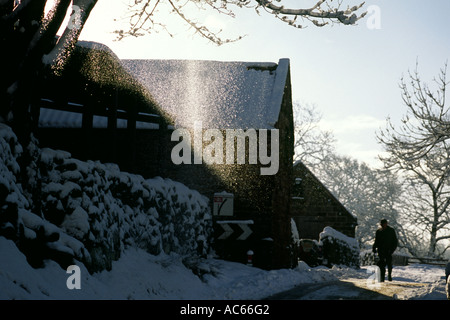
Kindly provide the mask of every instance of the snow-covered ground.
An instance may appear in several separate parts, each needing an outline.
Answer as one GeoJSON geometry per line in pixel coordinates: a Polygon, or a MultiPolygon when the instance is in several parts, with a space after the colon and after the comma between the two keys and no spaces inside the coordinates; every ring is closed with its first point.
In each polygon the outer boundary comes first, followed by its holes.
{"type": "MultiPolygon", "coordinates": [[[[354,269],[347,267],[324,267],[310,268],[303,262],[295,269],[263,270],[242,264],[219,260],[212,257],[204,259],[186,257],[200,252],[210,252],[207,242],[210,217],[209,211],[202,196],[177,182],[157,178],[149,180],[119,171],[116,167],[95,162],[82,162],[72,158],[68,153],[46,149],[39,151],[40,164],[47,167],[42,184],[43,209],[59,213],[64,219],[57,225],[31,212],[30,200],[16,181],[20,170],[17,160],[23,149],[10,128],[0,125],[0,183],[7,192],[6,204],[18,209],[17,219],[2,224],[3,229],[15,231],[7,233],[13,240],[17,231],[14,226],[23,226],[22,236],[29,241],[41,240],[37,232],[44,230],[49,236],[57,232],[60,236],[56,242],[42,243],[58,252],[70,253],[79,263],[68,272],[53,260],[45,260],[43,268],[33,268],[13,241],[0,236],[0,300],[137,300],[158,301],[157,306],[172,307],[162,301],[181,301],[188,306],[194,299],[197,303],[232,301],[258,301],[298,286],[342,281],[348,281],[364,287],[373,275],[368,268],[354,269]],[[90,274],[86,266],[94,260],[100,262],[103,271],[90,274]],[[104,249],[87,253],[86,238],[104,249]],[[118,261],[104,255],[116,249],[118,261]]],[[[406,267],[396,267],[394,271],[395,295],[396,299],[445,300],[444,277],[444,268],[421,265],[411,265],[406,267]],[[402,283],[418,284],[403,287],[402,283]]],[[[355,293],[349,291],[351,286],[335,287],[333,297],[353,297],[355,293]]],[[[37,308],[17,308],[17,304],[12,304],[16,316],[19,309],[37,314],[37,308]]],[[[326,290],[313,292],[316,300],[326,299],[326,290]]],[[[321,236],[334,234],[334,238],[350,242],[326,228],[321,236]]],[[[0,316],[4,316],[3,308],[6,304],[1,303],[0,316]]],[[[172,312],[180,314],[181,310],[172,308],[172,312]]],[[[109,308],[113,313],[119,308],[109,308]]],[[[49,306],[38,302],[39,306],[49,306]]],[[[322,315],[325,310],[318,310],[322,315]]]]}
{"type": "MultiPolygon", "coordinates": [[[[330,269],[325,267],[310,268],[301,262],[297,268],[267,271],[242,264],[224,261],[212,258],[204,259],[183,259],[178,255],[151,255],[140,249],[132,248],[126,249],[118,261],[113,262],[112,270],[91,274],[80,263],[80,289],[68,289],[75,284],[75,272],[68,272],[52,261],[47,261],[44,268],[36,269],[30,267],[25,258],[12,241],[0,236],[0,299],[71,299],[117,299],[122,300],[137,299],[180,300],[258,300],[292,288],[298,284],[351,279],[361,281],[370,280],[372,273],[369,268],[354,269],[336,266],[330,269]]],[[[394,282],[405,282],[425,284],[406,291],[397,295],[398,299],[445,300],[444,277],[444,267],[414,264],[409,266],[395,267],[393,276],[394,282]]]]}

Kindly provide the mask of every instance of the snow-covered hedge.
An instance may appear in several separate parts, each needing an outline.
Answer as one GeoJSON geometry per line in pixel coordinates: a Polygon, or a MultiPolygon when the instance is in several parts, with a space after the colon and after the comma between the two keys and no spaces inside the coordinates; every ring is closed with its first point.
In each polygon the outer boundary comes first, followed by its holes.
{"type": "Polygon", "coordinates": [[[328,265],[345,265],[351,267],[359,268],[360,264],[359,265],[360,251],[358,241],[354,238],[349,237],[341,233],[330,227],[325,227],[323,231],[319,236],[320,242],[322,245],[323,254],[323,258],[327,260],[328,265]]]}
{"type": "Polygon", "coordinates": [[[26,195],[18,181],[20,170],[17,160],[22,150],[11,128],[0,124],[0,234],[15,240],[19,247],[36,267],[43,258],[54,258],[61,263],[70,263],[71,257],[81,261],[92,271],[110,269],[112,261],[117,259],[127,245],[142,248],[155,255],[162,251],[183,254],[205,254],[209,249],[208,245],[211,232],[211,218],[207,198],[179,183],[168,179],[157,178],[145,180],[142,176],[121,172],[116,165],[89,161],[85,162],[74,159],[66,152],[47,149],[38,150],[40,158],[35,161],[38,174],[30,172],[29,176],[40,177],[40,203],[32,203],[31,197],[26,195]]]}
{"type": "Polygon", "coordinates": [[[360,253],[360,265],[362,266],[366,266],[375,265],[377,261],[377,258],[375,254],[371,249],[367,249],[365,250],[361,250],[360,253]]]}

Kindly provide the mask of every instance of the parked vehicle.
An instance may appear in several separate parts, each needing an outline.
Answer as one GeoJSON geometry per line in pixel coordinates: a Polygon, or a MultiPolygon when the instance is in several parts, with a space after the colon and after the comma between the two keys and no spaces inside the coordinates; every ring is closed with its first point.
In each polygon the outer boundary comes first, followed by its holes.
{"type": "Polygon", "coordinates": [[[310,239],[301,239],[299,246],[299,260],[303,261],[311,267],[315,267],[321,265],[323,262],[322,248],[318,241],[310,239]]]}

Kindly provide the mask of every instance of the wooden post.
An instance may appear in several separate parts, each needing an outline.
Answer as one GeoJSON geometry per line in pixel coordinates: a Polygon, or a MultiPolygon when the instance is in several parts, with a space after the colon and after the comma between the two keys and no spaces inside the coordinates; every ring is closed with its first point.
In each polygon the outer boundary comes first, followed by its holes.
{"type": "Polygon", "coordinates": [[[116,87],[115,97],[115,101],[113,105],[108,108],[108,121],[107,125],[108,133],[108,142],[111,162],[117,163],[117,120],[118,98],[118,90],[116,87]]]}
{"type": "Polygon", "coordinates": [[[130,106],[129,111],[128,109],[127,130],[128,153],[128,168],[127,168],[130,172],[133,171],[133,168],[135,164],[136,156],[136,128],[137,114],[137,110],[136,106],[130,106]]]}
{"type": "Polygon", "coordinates": [[[158,122],[159,126],[158,135],[158,142],[157,140],[158,145],[157,170],[163,175],[167,174],[168,168],[172,166],[172,163],[168,154],[168,148],[169,144],[166,142],[170,140],[168,133],[168,123],[165,118],[161,115],[158,122]]]}
{"type": "Polygon", "coordinates": [[[92,158],[92,151],[94,146],[92,141],[93,117],[92,106],[89,102],[85,102],[87,103],[83,106],[82,123],[82,130],[83,140],[86,147],[82,160],[92,158]]]}

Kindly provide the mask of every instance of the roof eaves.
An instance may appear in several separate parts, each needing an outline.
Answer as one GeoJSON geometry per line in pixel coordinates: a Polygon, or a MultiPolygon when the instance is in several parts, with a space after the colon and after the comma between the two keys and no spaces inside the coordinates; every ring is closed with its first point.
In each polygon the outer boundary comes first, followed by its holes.
{"type": "Polygon", "coordinates": [[[279,60],[276,70],[275,78],[271,96],[270,104],[271,108],[270,109],[272,113],[272,117],[269,119],[273,119],[274,123],[267,124],[273,127],[278,119],[278,116],[280,112],[281,107],[288,75],[290,66],[290,59],[286,58],[283,58],[279,60]]]}

